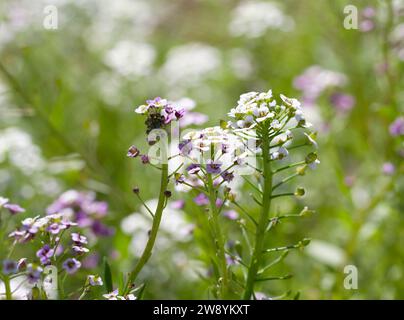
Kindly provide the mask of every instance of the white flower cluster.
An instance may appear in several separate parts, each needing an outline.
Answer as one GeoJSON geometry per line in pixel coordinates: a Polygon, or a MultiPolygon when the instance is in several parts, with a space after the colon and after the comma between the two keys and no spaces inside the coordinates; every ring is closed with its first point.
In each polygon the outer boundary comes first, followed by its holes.
{"type": "Polygon", "coordinates": [[[236,107],[231,109],[228,115],[236,120],[228,122],[230,126],[235,129],[252,129],[262,122],[267,121],[271,121],[271,126],[273,130],[281,130],[291,117],[294,117],[298,126],[304,127],[308,127],[311,125],[306,122],[300,103],[297,99],[289,98],[283,95],[280,96],[283,103],[279,106],[274,98],[270,89],[268,92],[264,93],[252,92],[246,93],[241,95],[236,107]]]}
{"type": "Polygon", "coordinates": [[[294,26],[294,20],[290,17],[284,14],[280,8],[276,4],[269,2],[254,2],[250,1],[241,3],[234,11],[232,20],[229,26],[230,33],[234,36],[245,36],[251,38],[256,38],[264,35],[267,30],[272,29],[278,29],[284,31],[290,31],[294,26]]]}
{"type": "Polygon", "coordinates": [[[134,43],[130,41],[120,41],[112,49],[107,52],[104,59],[105,63],[121,75],[126,76],[139,77],[148,75],[151,73],[156,54],[154,47],[146,43],[142,43],[140,42],[134,43]]]}
{"type": "Polygon", "coordinates": [[[169,51],[167,58],[161,70],[162,79],[165,79],[170,86],[191,87],[208,78],[218,70],[222,64],[221,57],[219,50],[206,44],[198,43],[191,43],[176,47],[175,47],[169,51]]]}

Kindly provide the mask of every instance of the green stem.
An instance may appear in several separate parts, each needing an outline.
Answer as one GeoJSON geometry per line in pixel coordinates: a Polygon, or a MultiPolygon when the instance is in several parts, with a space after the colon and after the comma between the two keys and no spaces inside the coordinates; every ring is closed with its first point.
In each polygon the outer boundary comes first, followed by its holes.
{"type": "Polygon", "coordinates": [[[10,279],[9,276],[5,275],[3,281],[4,281],[6,297],[6,300],[12,300],[12,295],[10,283],[10,279]]]}
{"type": "Polygon", "coordinates": [[[269,156],[270,144],[269,137],[266,131],[262,136],[263,165],[264,183],[262,202],[262,206],[257,228],[256,233],[254,250],[252,255],[246,282],[245,290],[243,300],[249,300],[253,293],[257,274],[261,263],[266,231],[268,223],[269,212],[271,204],[272,184],[272,175],[271,164],[269,156]]]}
{"type": "Polygon", "coordinates": [[[139,260],[130,274],[124,290],[121,295],[128,295],[131,287],[131,286],[137,277],[140,272],[148,261],[151,256],[153,248],[155,243],[161,220],[166,201],[166,197],[163,193],[167,190],[168,180],[168,164],[164,163],[162,166],[160,188],[160,192],[159,196],[158,203],[154,216],[152,227],[146,246],[139,260]]]}
{"type": "Polygon", "coordinates": [[[220,290],[221,298],[224,299],[227,297],[228,279],[227,270],[227,266],[225,252],[225,247],[223,235],[221,231],[220,225],[218,219],[220,212],[216,205],[216,195],[213,183],[212,175],[208,173],[207,178],[207,183],[209,191],[209,199],[211,210],[210,209],[211,214],[210,219],[213,230],[214,239],[213,240],[216,246],[218,263],[220,270],[221,275],[220,290]]]}

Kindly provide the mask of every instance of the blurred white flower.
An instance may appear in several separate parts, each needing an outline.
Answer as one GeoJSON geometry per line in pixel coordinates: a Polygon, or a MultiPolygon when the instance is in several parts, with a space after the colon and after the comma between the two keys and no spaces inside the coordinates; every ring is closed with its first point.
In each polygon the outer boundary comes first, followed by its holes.
{"type": "Polygon", "coordinates": [[[154,47],[146,43],[122,41],[117,43],[115,47],[108,51],[105,55],[104,62],[109,66],[122,75],[127,76],[133,76],[138,77],[145,76],[151,73],[156,54],[154,47]]]}
{"type": "MultiPolygon", "coordinates": [[[[163,250],[166,248],[170,247],[173,241],[178,241],[182,242],[189,241],[191,237],[191,232],[194,226],[186,221],[184,213],[180,210],[167,206],[162,217],[159,234],[156,241],[156,250],[163,250]]],[[[133,213],[122,220],[121,224],[121,228],[124,233],[132,236],[131,246],[130,244],[131,252],[136,256],[140,256],[148,239],[148,232],[151,228],[152,220],[146,209],[142,207],[141,213],[133,213]]],[[[153,198],[152,200],[146,201],[146,205],[153,211],[156,209],[158,200],[153,198]]]]}
{"type": "Polygon", "coordinates": [[[7,155],[11,163],[17,167],[26,174],[29,174],[33,172],[43,170],[45,166],[45,161],[42,157],[39,147],[34,144],[33,143],[30,135],[18,128],[11,127],[0,132],[0,162],[5,161],[7,155]]]}
{"type": "Polygon", "coordinates": [[[320,240],[311,240],[310,245],[305,248],[305,252],[312,257],[320,262],[333,267],[338,267],[343,265],[345,261],[345,253],[342,249],[338,247],[333,244],[320,240]]]}
{"type": "Polygon", "coordinates": [[[161,70],[161,76],[170,86],[191,87],[212,76],[222,64],[220,51],[217,49],[208,45],[200,43],[190,43],[181,46],[175,47],[168,52],[167,58],[161,70]]]}
{"type": "Polygon", "coordinates": [[[277,4],[269,2],[255,2],[249,1],[247,2],[242,2],[239,6],[234,9],[232,19],[229,27],[230,33],[234,36],[244,36],[250,38],[256,38],[262,36],[270,29],[278,29],[284,31],[291,31],[294,27],[294,20],[290,17],[284,14],[277,4]]]}
{"type": "Polygon", "coordinates": [[[404,61],[404,23],[401,23],[395,27],[390,36],[390,40],[393,46],[393,49],[397,55],[400,60],[404,61]]]}
{"type": "Polygon", "coordinates": [[[233,71],[233,72],[237,78],[242,79],[246,79],[252,75],[254,71],[253,59],[249,51],[243,49],[237,48],[236,49],[232,49],[230,53],[230,64],[233,71]]]}

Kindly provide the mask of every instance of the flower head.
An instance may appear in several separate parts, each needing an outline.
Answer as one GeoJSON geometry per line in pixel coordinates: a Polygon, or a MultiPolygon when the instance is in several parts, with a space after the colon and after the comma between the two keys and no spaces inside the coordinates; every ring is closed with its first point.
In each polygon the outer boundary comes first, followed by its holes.
{"type": "Polygon", "coordinates": [[[145,123],[147,127],[146,133],[150,133],[153,129],[157,129],[164,128],[168,125],[173,121],[177,121],[183,117],[185,113],[185,109],[177,105],[170,103],[168,100],[157,97],[151,100],[147,100],[145,105],[142,105],[135,109],[136,113],[142,114],[148,116],[145,123]]]}
{"type": "Polygon", "coordinates": [[[12,260],[4,260],[3,263],[3,274],[8,275],[17,273],[18,269],[18,265],[16,261],[12,260]]]}
{"type": "Polygon", "coordinates": [[[50,259],[54,254],[55,251],[47,244],[46,243],[43,247],[36,252],[36,256],[39,258],[42,265],[47,265],[50,263],[50,259]]]}
{"type": "Polygon", "coordinates": [[[74,258],[70,258],[66,260],[65,260],[62,266],[68,274],[72,274],[76,272],[81,266],[81,262],[77,260],[74,258]]]}
{"type": "Polygon", "coordinates": [[[38,282],[40,279],[43,270],[41,267],[31,263],[27,265],[27,277],[28,281],[30,284],[34,284],[38,282]]]}
{"type": "Polygon", "coordinates": [[[402,116],[403,117],[399,117],[390,125],[389,130],[391,136],[396,137],[402,135],[404,135],[404,117],[402,116]]]}
{"type": "Polygon", "coordinates": [[[88,275],[87,280],[88,278],[88,283],[92,286],[102,286],[103,284],[102,278],[100,276],[96,275],[88,275]]]}
{"type": "Polygon", "coordinates": [[[206,166],[206,169],[207,173],[212,174],[218,174],[221,172],[221,168],[220,170],[222,164],[218,162],[215,162],[211,160],[208,160],[208,162],[206,166]]]}
{"type": "Polygon", "coordinates": [[[25,212],[25,209],[24,209],[17,204],[16,204],[7,203],[2,206],[7,209],[8,209],[11,214],[14,215],[20,213],[25,212]]]}
{"type": "Polygon", "coordinates": [[[194,198],[194,202],[199,206],[207,205],[209,204],[209,200],[207,196],[203,193],[201,193],[196,197],[194,198]]]}

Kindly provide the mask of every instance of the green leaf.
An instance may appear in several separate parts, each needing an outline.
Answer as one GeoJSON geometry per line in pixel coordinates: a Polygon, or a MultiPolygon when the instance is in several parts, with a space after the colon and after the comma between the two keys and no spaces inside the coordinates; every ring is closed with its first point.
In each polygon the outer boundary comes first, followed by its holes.
{"type": "Polygon", "coordinates": [[[146,283],[144,283],[141,287],[138,294],[137,295],[137,300],[142,300],[145,290],[146,286],[146,283]]]}
{"type": "Polygon", "coordinates": [[[105,256],[104,258],[104,280],[105,288],[107,291],[109,293],[113,291],[113,283],[111,269],[105,256]]]}

